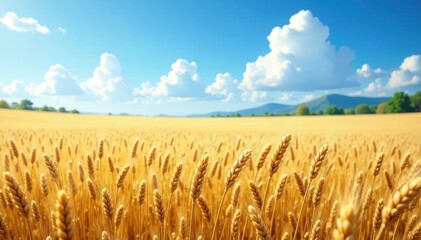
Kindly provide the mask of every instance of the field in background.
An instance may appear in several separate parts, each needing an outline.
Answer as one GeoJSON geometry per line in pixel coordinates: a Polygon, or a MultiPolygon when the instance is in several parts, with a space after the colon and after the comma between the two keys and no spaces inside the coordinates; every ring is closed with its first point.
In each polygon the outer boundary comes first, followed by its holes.
{"type": "Polygon", "coordinates": [[[138,130],[176,130],[221,131],[260,131],[271,132],[278,134],[285,132],[306,134],[311,133],[337,134],[362,133],[384,133],[399,134],[406,133],[421,134],[421,114],[394,114],[378,115],[324,116],[315,116],[265,117],[216,118],[164,118],[125,116],[91,115],[81,115],[54,113],[48,113],[27,111],[7,110],[0,109],[0,129],[26,129],[30,128],[37,129],[49,129],[53,128],[60,129],[78,129],[95,128],[100,130],[114,128],[126,129],[131,128],[138,130]]]}
{"type": "Polygon", "coordinates": [[[3,174],[0,181],[0,238],[45,239],[49,236],[65,239],[181,239],[189,238],[218,239],[282,239],[342,239],[372,239],[377,235],[379,239],[419,239],[421,207],[418,200],[421,189],[421,114],[245,118],[154,118],[119,116],[79,115],[0,110],[0,169],[3,174]]]}

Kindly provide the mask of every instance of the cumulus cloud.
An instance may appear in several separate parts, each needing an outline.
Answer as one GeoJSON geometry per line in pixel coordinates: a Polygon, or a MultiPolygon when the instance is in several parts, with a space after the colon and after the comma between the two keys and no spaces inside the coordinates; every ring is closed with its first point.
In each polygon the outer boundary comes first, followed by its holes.
{"type": "Polygon", "coordinates": [[[27,98],[29,95],[25,86],[25,84],[21,81],[17,80],[13,80],[10,84],[6,85],[0,85],[0,95],[3,96],[14,98],[27,98]]]}
{"type": "Polygon", "coordinates": [[[312,94],[307,94],[309,95],[305,95],[301,100],[302,102],[306,102],[310,101],[314,99],[314,95],[312,94]]]}
{"type": "Polygon", "coordinates": [[[359,90],[352,92],[349,93],[350,96],[375,96],[385,96],[389,94],[388,89],[386,89],[382,81],[382,79],[378,78],[371,82],[365,87],[359,90]]]}
{"type": "Polygon", "coordinates": [[[273,96],[272,98],[266,91],[243,91],[241,95],[241,97],[243,101],[258,102],[263,102],[273,100],[273,96]]]}
{"type": "Polygon", "coordinates": [[[70,75],[70,74],[66,68],[59,64],[51,65],[49,69],[44,76],[44,81],[40,84],[30,84],[27,90],[32,95],[69,95],[80,95],[83,93],[78,84],[75,77],[70,75]]]}
{"type": "Polygon", "coordinates": [[[58,31],[64,34],[68,31],[67,30],[61,27],[60,27],[56,29],[58,30],[58,31]]]}
{"type": "Polygon", "coordinates": [[[48,34],[50,31],[47,27],[40,24],[38,22],[36,19],[30,17],[28,18],[23,17],[19,17],[13,12],[7,12],[1,19],[0,17],[0,22],[11,30],[19,32],[36,32],[44,34],[48,34]]]}
{"type": "Polygon", "coordinates": [[[232,101],[237,98],[241,94],[238,88],[239,84],[238,80],[233,78],[230,73],[218,73],[216,76],[215,81],[205,89],[205,92],[213,96],[219,97],[222,98],[222,101],[227,102],[232,101]]]}
{"type": "Polygon", "coordinates": [[[374,79],[382,77],[386,74],[385,73],[381,68],[372,69],[370,65],[368,64],[364,64],[360,67],[362,68],[357,69],[357,75],[359,78],[366,79],[374,79]]]}
{"type": "Polygon", "coordinates": [[[154,97],[167,97],[176,99],[189,100],[196,98],[200,98],[205,96],[205,85],[199,81],[199,76],[197,72],[197,64],[194,62],[190,62],[184,59],[177,59],[171,66],[171,71],[166,75],[162,76],[158,82],[154,84],[149,82],[143,82],[140,88],[135,88],[133,92],[134,96],[135,95],[154,97]]]}
{"type": "Polygon", "coordinates": [[[269,42],[270,52],[263,56],[259,56],[256,61],[247,63],[245,72],[243,74],[243,80],[241,84],[241,89],[270,91],[271,90],[292,91],[303,91],[333,89],[343,88],[357,85],[358,83],[350,79],[353,71],[350,63],[354,57],[353,51],[346,47],[340,47],[338,51],[328,40],[329,32],[329,28],[321,23],[319,19],[312,16],[312,12],[303,10],[294,15],[290,19],[289,24],[282,27],[275,27],[267,38],[269,42]]]}
{"type": "Polygon", "coordinates": [[[100,58],[100,62],[99,66],[95,69],[92,76],[85,82],[78,84],[88,97],[89,98],[98,98],[98,97],[104,101],[123,101],[132,99],[132,96],[130,87],[121,75],[121,69],[119,61],[113,54],[107,53],[103,53],[100,58]]]}
{"type": "Polygon", "coordinates": [[[413,56],[406,57],[398,69],[392,72],[389,80],[386,86],[391,89],[411,87],[412,86],[416,86],[421,84],[421,55],[411,55],[413,56]]]}

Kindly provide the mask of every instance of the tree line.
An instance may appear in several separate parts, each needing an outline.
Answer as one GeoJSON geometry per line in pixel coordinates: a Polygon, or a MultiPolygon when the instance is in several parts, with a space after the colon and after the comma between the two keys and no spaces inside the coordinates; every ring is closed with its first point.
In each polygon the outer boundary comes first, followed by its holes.
{"type": "MultiPolygon", "coordinates": [[[[373,105],[361,104],[353,108],[343,108],[333,105],[326,108],[326,109],[314,112],[311,112],[309,107],[305,105],[300,105],[296,110],[295,115],[302,116],[307,115],[341,115],[364,114],[379,114],[394,113],[417,112],[421,112],[421,92],[417,91],[414,95],[409,95],[403,92],[396,92],[392,98],[388,102],[384,102],[377,105],[373,105]]],[[[276,114],[267,112],[263,115],[258,115],[252,114],[251,117],[258,116],[291,116],[295,114],[288,113],[276,114]]],[[[241,114],[237,113],[233,113],[228,115],[213,115],[210,117],[241,117],[241,114]]]]}
{"type": "Polygon", "coordinates": [[[56,109],[54,107],[45,105],[40,107],[38,107],[34,106],[33,102],[27,99],[22,99],[19,103],[15,102],[13,102],[9,104],[7,101],[0,99],[0,108],[7,109],[28,110],[38,111],[51,112],[71,113],[75,114],[79,114],[79,111],[76,109],[68,110],[67,111],[65,107],[60,107],[56,109]]]}
{"type": "Polygon", "coordinates": [[[381,103],[378,105],[373,105],[361,104],[353,108],[346,109],[339,107],[335,106],[331,106],[327,107],[324,111],[319,111],[315,113],[311,113],[309,108],[304,105],[299,106],[296,111],[296,115],[335,115],[368,114],[377,114],[396,113],[417,112],[421,112],[421,92],[419,91],[411,96],[403,92],[399,92],[395,93],[393,97],[387,102],[381,103]]]}

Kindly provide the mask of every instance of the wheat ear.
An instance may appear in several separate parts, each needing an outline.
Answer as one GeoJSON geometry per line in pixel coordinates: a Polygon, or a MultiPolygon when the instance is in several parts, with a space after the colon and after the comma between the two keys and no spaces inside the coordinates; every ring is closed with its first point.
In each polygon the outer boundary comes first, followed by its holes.
{"type": "Polygon", "coordinates": [[[248,209],[249,216],[256,231],[257,238],[262,240],[266,240],[270,239],[270,235],[267,227],[259,213],[251,204],[250,206],[249,204],[248,209]]]}
{"type": "Polygon", "coordinates": [[[237,209],[234,214],[233,219],[232,217],[231,228],[231,238],[232,240],[236,240],[239,230],[241,211],[238,209],[237,209]]]}
{"type": "Polygon", "coordinates": [[[340,212],[339,217],[337,220],[337,226],[335,230],[333,232],[333,239],[336,240],[343,240],[354,239],[353,232],[353,227],[352,227],[355,214],[354,211],[354,206],[350,204],[343,206],[340,212]]]}
{"type": "Polygon", "coordinates": [[[56,219],[57,235],[58,239],[62,240],[66,240],[73,239],[73,219],[70,202],[66,192],[64,190],[60,190],[57,196],[56,211],[57,209],[56,215],[56,219]]]}
{"type": "Polygon", "coordinates": [[[108,192],[105,188],[103,188],[101,193],[102,197],[102,204],[104,211],[105,215],[108,219],[110,221],[112,220],[113,214],[113,208],[111,198],[108,192]]]}
{"type": "Polygon", "coordinates": [[[238,179],[245,165],[251,158],[252,153],[250,149],[249,149],[244,152],[241,155],[234,163],[233,165],[228,172],[228,173],[225,179],[225,186],[222,197],[221,197],[218,208],[217,213],[215,218],[215,222],[213,228],[211,240],[213,240],[215,236],[218,220],[222,206],[223,203],[225,198],[228,191],[235,183],[238,179]]]}
{"type": "Polygon", "coordinates": [[[9,172],[5,172],[4,175],[4,179],[6,184],[8,188],[8,190],[12,197],[15,206],[18,210],[21,215],[26,217],[27,218],[29,213],[30,207],[28,203],[27,199],[21,188],[17,182],[14,178],[9,172]]]}
{"type": "Polygon", "coordinates": [[[0,214],[0,238],[7,240],[9,239],[9,230],[7,225],[1,213],[0,214]]]}
{"type": "Polygon", "coordinates": [[[190,193],[191,193],[192,206],[191,210],[191,214],[189,228],[189,238],[192,238],[192,227],[194,219],[194,210],[195,200],[200,196],[203,183],[208,167],[209,155],[205,154],[201,159],[196,169],[195,175],[194,175],[190,193]]]}

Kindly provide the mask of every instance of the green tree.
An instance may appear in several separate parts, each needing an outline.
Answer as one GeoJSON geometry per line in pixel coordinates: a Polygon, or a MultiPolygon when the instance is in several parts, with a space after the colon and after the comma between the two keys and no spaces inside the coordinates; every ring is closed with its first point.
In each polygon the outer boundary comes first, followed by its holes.
{"type": "Polygon", "coordinates": [[[303,105],[301,105],[297,108],[296,113],[297,116],[310,115],[310,110],[307,106],[303,105]]]}
{"type": "Polygon", "coordinates": [[[48,111],[50,111],[48,106],[44,105],[45,106],[40,107],[40,111],[50,112],[48,111]]]}
{"type": "Polygon", "coordinates": [[[376,112],[378,114],[383,114],[387,112],[387,103],[383,102],[384,103],[380,103],[377,107],[376,112]]]}
{"type": "Polygon", "coordinates": [[[344,112],[346,115],[351,115],[355,114],[355,112],[353,108],[348,108],[350,109],[345,109],[344,112]]]}
{"type": "Polygon", "coordinates": [[[358,105],[355,109],[355,114],[367,114],[371,113],[369,106],[366,104],[362,104],[358,105]]]}
{"type": "Polygon", "coordinates": [[[62,113],[66,113],[67,112],[65,108],[66,107],[59,107],[57,111],[62,113]]]}
{"type": "Polygon", "coordinates": [[[370,114],[375,114],[377,110],[377,105],[371,105],[369,106],[370,112],[370,114]]]}
{"type": "Polygon", "coordinates": [[[23,99],[17,107],[17,109],[24,110],[33,110],[33,102],[27,99],[23,99]]]}
{"type": "MultiPolygon", "coordinates": [[[[69,111],[70,113],[74,114],[78,114],[81,112],[77,111],[79,110],[73,109],[69,111]]],[[[110,112],[109,115],[112,115],[110,112]]]]}
{"type": "Polygon", "coordinates": [[[10,107],[7,101],[0,99],[0,108],[2,108],[6,109],[10,108],[10,107]]]}
{"type": "Polygon", "coordinates": [[[411,101],[409,97],[406,93],[402,92],[398,92],[394,94],[394,95],[389,101],[387,104],[387,112],[390,113],[395,113],[412,112],[413,110],[412,106],[411,105],[411,101]]]}
{"type": "Polygon", "coordinates": [[[16,109],[17,108],[19,104],[16,102],[12,102],[11,104],[11,108],[16,109]]]}
{"type": "Polygon", "coordinates": [[[421,112],[421,91],[417,91],[415,94],[410,97],[411,103],[412,108],[417,112],[421,112]]]}
{"type": "Polygon", "coordinates": [[[325,109],[324,114],[327,115],[343,115],[344,113],[344,109],[333,105],[325,109]]]}

